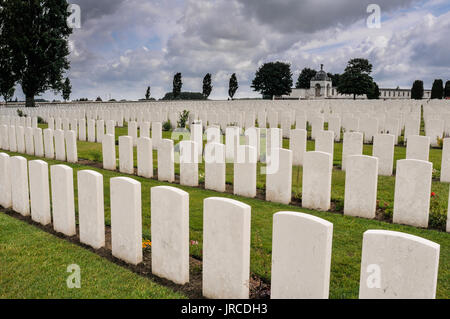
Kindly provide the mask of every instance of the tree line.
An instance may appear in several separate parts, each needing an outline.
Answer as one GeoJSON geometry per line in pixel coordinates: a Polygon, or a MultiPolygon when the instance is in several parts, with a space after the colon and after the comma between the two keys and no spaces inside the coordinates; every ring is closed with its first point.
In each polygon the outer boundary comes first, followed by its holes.
{"type": "Polygon", "coordinates": [[[68,25],[67,20],[70,15],[67,2],[59,0],[32,0],[28,1],[20,0],[0,0],[0,95],[8,102],[14,94],[15,86],[20,84],[25,95],[27,108],[35,106],[35,97],[48,90],[62,93],[64,98],[70,96],[71,89],[70,80],[64,78],[64,73],[69,69],[70,65],[68,58],[69,52],[68,37],[73,31],[68,25]]]}

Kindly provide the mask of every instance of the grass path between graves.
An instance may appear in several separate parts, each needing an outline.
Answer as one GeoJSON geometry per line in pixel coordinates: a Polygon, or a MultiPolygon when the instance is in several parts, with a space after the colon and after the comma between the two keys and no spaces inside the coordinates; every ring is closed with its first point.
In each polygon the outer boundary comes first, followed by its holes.
{"type": "Polygon", "coordinates": [[[185,296],[168,288],[155,283],[149,279],[140,276],[66,240],[60,239],[39,229],[0,212],[0,298],[30,298],[34,299],[49,298],[82,298],[159,299],[173,299],[186,298],[185,296]],[[68,289],[66,281],[71,274],[67,271],[67,267],[72,264],[77,264],[81,270],[81,289],[68,289]]]}
{"type": "MultiPolygon", "coordinates": [[[[335,213],[311,211],[294,206],[271,203],[262,200],[245,198],[225,193],[219,193],[198,188],[185,187],[129,175],[142,184],[143,235],[145,239],[151,239],[150,226],[150,189],[155,186],[166,185],[171,185],[187,191],[190,196],[190,240],[198,241],[198,245],[192,245],[190,249],[191,256],[202,258],[203,204],[204,199],[210,197],[223,197],[235,199],[252,206],[251,239],[251,272],[264,279],[270,283],[272,226],[273,213],[283,211],[293,211],[304,212],[327,220],[334,225],[333,245],[330,286],[330,298],[357,298],[359,289],[360,268],[363,233],[370,229],[380,229],[403,232],[429,239],[441,245],[440,262],[437,291],[437,298],[450,298],[450,234],[434,230],[420,229],[414,227],[399,225],[373,220],[369,220],[345,216],[335,213]]],[[[83,165],[62,163],[72,167],[74,170],[75,198],[77,194],[76,171],[86,169],[90,169],[100,172],[104,177],[105,213],[106,224],[110,226],[110,178],[128,175],[83,165]]],[[[48,253],[43,244],[35,249],[46,257],[47,263],[52,255],[48,253]]],[[[12,281],[19,279],[23,273],[19,272],[8,275],[7,280],[12,281]]],[[[33,270],[37,265],[31,260],[24,268],[33,270]]],[[[25,254],[29,251],[26,245],[18,254],[25,254]]],[[[46,160],[51,166],[62,162],[46,160]]],[[[35,157],[21,155],[29,160],[36,159],[35,157]]],[[[31,277],[27,279],[31,282],[39,279],[31,277]]],[[[86,263],[89,264],[90,257],[86,257],[86,263]]],[[[20,154],[8,153],[13,156],[20,154]]]]}

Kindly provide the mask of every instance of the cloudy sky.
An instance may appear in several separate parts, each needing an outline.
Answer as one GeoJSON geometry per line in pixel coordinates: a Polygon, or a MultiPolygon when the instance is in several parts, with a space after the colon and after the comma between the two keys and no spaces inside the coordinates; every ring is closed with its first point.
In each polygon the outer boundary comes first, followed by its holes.
{"type": "MultiPolygon", "coordinates": [[[[172,89],[173,74],[180,71],[183,76],[183,91],[202,91],[202,77],[209,71],[213,77],[212,99],[223,99],[227,97],[229,76],[235,72],[239,82],[238,98],[259,96],[249,87],[255,72],[262,63],[277,60],[290,62],[295,82],[301,69],[307,67],[319,69],[322,62],[327,72],[342,73],[348,60],[355,57],[369,58],[374,67],[373,76],[381,87],[393,87],[410,88],[415,78],[424,80],[426,89],[431,87],[434,78],[450,79],[450,0],[278,0],[70,0],[80,6],[82,12],[81,29],[76,29],[71,37],[71,69],[68,74],[73,84],[73,99],[84,97],[93,98],[136,99],[143,98],[147,86],[151,85],[153,97],[159,98],[172,89]],[[381,29],[367,28],[367,6],[371,3],[377,3],[381,9],[381,29]]],[[[52,92],[43,96],[50,99],[56,98],[52,92]]]]}

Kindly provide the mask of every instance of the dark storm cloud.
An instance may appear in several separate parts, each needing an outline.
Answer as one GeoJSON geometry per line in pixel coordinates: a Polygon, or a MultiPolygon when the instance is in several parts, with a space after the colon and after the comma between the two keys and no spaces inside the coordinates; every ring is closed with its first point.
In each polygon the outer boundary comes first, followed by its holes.
{"type": "Polygon", "coordinates": [[[69,0],[68,2],[71,4],[76,4],[80,6],[81,10],[82,21],[86,22],[86,21],[90,20],[115,13],[120,6],[126,0],[69,0]]]}
{"type": "Polygon", "coordinates": [[[343,0],[238,0],[243,7],[247,15],[257,18],[260,23],[272,26],[279,31],[284,33],[301,32],[313,32],[341,25],[346,26],[351,24],[357,21],[368,17],[367,8],[368,4],[377,3],[381,8],[382,12],[386,12],[403,7],[409,6],[418,0],[415,0],[343,0]]]}

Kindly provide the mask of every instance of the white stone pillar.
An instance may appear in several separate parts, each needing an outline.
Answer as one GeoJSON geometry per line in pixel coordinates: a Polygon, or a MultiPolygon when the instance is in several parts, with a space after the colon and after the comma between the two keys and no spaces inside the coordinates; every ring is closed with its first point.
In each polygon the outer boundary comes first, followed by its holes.
{"type": "Polygon", "coordinates": [[[141,196],[141,184],[133,179],[122,177],[119,177],[110,179],[111,209],[111,221],[112,255],[128,263],[136,265],[142,262],[142,219],[141,196]]]}
{"type": "Polygon", "coordinates": [[[54,230],[68,236],[72,236],[76,235],[76,223],[75,219],[74,196],[73,175],[73,171],[71,167],[64,165],[54,165],[50,167],[51,177],[52,200],[53,222],[54,230]]]}
{"type": "Polygon", "coordinates": [[[104,210],[103,177],[104,176],[97,172],[89,170],[78,171],[77,177],[78,189],[79,224],[80,238],[80,242],[93,247],[95,250],[105,246],[105,231],[104,210]]]}
{"type": "Polygon", "coordinates": [[[274,215],[273,222],[272,261],[271,290],[271,299],[327,299],[329,295],[330,269],[331,261],[333,226],[330,222],[317,217],[306,214],[293,212],[279,212],[274,215]]]}
{"type": "Polygon", "coordinates": [[[151,188],[151,217],[152,253],[152,273],[160,277],[165,278],[181,285],[189,282],[189,193],[176,188],[164,186],[151,188]]]}
{"type": "Polygon", "coordinates": [[[43,225],[47,225],[51,223],[50,195],[49,180],[49,176],[48,165],[45,161],[39,160],[29,161],[29,179],[31,210],[31,216],[34,221],[43,225]]]}
{"type": "Polygon", "coordinates": [[[208,198],[204,200],[203,223],[203,294],[206,298],[217,299],[249,299],[249,292],[250,252],[250,233],[251,207],[243,203],[231,199],[223,198],[208,198]]]}

